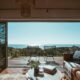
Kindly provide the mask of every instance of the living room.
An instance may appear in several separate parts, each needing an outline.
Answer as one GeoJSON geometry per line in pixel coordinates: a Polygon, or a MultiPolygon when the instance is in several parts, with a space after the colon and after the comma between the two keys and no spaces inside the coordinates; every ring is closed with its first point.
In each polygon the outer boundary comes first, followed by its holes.
{"type": "Polygon", "coordinates": [[[79,9],[79,1],[74,1],[72,5],[72,1],[60,1],[60,4],[57,3],[57,1],[47,0],[46,1],[44,0],[45,6],[43,4],[41,7],[41,5],[43,1],[41,0],[23,0],[25,1],[19,0],[11,0],[13,1],[7,0],[8,1],[1,0],[0,7],[0,73],[0,80],[27,80],[25,79],[34,80],[43,80],[43,79],[47,80],[51,79],[49,80],[79,80],[80,78],[80,47],[79,32],[80,28],[79,17],[80,10],[79,9]],[[34,73],[38,73],[39,74],[34,74],[34,73]],[[54,7],[53,5],[54,3],[54,7]],[[75,7],[74,5],[75,3],[75,7]]]}

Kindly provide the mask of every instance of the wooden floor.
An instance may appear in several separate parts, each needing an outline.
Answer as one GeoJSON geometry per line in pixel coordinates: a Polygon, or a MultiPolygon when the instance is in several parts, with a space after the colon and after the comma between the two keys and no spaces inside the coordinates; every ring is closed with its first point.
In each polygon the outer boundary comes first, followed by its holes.
{"type": "Polygon", "coordinates": [[[0,73],[3,74],[16,74],[14,73],[18,74],[22,74],[24,69],[26,68],[6,68],[5,70],[0,73]]]}

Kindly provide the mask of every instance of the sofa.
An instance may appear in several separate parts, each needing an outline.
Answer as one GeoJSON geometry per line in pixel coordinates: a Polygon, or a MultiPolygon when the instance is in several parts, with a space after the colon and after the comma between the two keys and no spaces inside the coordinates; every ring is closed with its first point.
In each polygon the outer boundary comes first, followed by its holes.
{"type": "Polygon", "coordinates": [[[73,53],[65,53],[63,54],[64,56],[63,69],[64,67],[65,72],[71,80],[80,80],[80,51],[76,51],[73,53]]]}

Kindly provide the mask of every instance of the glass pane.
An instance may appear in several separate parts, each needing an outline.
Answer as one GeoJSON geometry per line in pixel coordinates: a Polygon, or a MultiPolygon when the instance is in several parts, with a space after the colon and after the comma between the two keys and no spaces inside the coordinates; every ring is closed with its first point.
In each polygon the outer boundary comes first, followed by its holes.
{"type": "Polygon", "coordinates": [[[2,71],[6,66],[6,62],[7,60],[6,55],[6,51],[7,47],[6,49],[7,44],[6,43],[7,39],[6,36],[7,38],[6,33],[7,28],[6,27],[6,23],[0,23],[0,71],[2,71]]]}

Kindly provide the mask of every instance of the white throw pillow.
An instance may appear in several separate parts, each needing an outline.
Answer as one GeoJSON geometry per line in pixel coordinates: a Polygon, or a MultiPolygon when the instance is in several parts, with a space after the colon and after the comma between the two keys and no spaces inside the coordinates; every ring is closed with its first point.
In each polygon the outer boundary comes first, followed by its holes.
{"type": "Polygon", "coordinates": [[[73,56],[74,59],[77,59],[78,58],[79,60],[80,56],[80,51],[75,51],[74,55],[73,56]]]}

